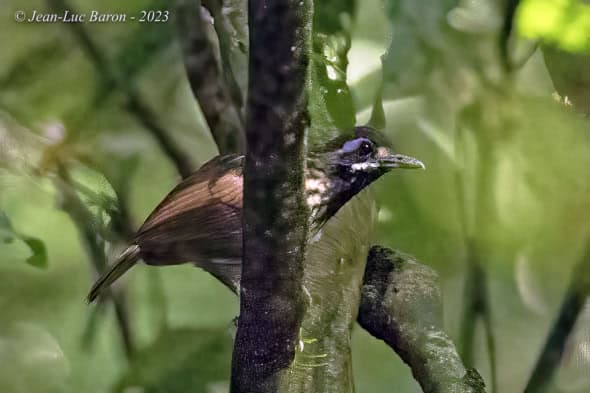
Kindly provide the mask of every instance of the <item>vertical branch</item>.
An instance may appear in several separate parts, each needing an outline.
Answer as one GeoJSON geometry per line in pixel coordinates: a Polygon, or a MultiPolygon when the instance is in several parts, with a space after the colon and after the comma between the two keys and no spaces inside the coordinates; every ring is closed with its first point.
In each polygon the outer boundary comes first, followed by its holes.
{"type": "Polygon", "coordinates": [[[304,157],[305,131],[308,124],[306,84],[309,50],[311,1],[291,0],[253,0],[249,2],[250,40],[250,72],[246,127],[247,151],[244,174],[244,203],[243,218],[244,244],[240,299],[240,313],[232,363],[231,392],[276,392],[294,357],[297,337],[304,310],[302,283],[308,212],[304,200],[304,157]]]}
{"type": "MultiPolygon", "coordinates": [[[[590,295],[590,239],[587,239],[585,252],[575,267],[569,282],[568,287],[560,308],[559,314],[552,327],[525,389],[525,393],[532,393],[549,391],[553,378],[562,358],[566,344],[584,307],[584,303],[590,295]]],[[[543,54],[546,65],[556,90],[560,95],[571,99],[575,109],[583,115],[590,116],[590,85],[583,75],[583,64],[587,64],[590,56],[567,53],[548,46],[543,48],[543,54]]]]}
{"type": "MultiPolygon", "coordinates": [[[[481,318],[485,333],[487,353],[490,367],[491,389],[492,393],[496,393],[498,388],[495,343],[495,338],[492,323],[492,311],[490,302],[489,279],[484,265],[485,259],[481,258],[482,252],[481,245],[476,242],[474,237],[468,235],[467,239],[468,261],[470,265],[467,278],[472,286],[471,295],[476,303],[476,307],[472,310],[476,318],[481,318]]],[[[483,128],[482,133],[478,136],[476,144],[478,163],[475,197],[475,204],[474,231],[483,232],[486,228],[489,206],[493,205],[490,199],[493,194],[492,189],[493,185],[495,157],[494,145],[488,137],[493,132],[483,128]]],[[[468,367],[473,367],[475,363],[467,363],[468,367]]]]}
{"type": "Polygon", "coordinates": [[[466,274],[463,292],[464,301],[461,319],[460,332],[460,350],[463,361],[470,366],[474,366],[475,361],[474,357],[475,353],[474,342],[475,344],[475,334],[477,318],[480,316],[484,307],[484,298],[479,287],[485,282],[484,277],[484,273],[480,263],[473,254],[473,241],[467,238],[466,274]]]}
{"type": "Polygon", "coordinates": [[[467,238],[467,272],[465,280],[464,297],[466,300],[464,306],[460,332],[461,342],[461,353],[463,360],[468,367],[473,367],[475,363],[474,355],[476,351],[474,347],[476,323],[477,319],[481,318],[483,324],[490,368],[491,378],[492,392],[495,392],[497,388],[497,371],[495,347],[495,337],[493,333],[489,295],[488,280],[482,262],[472,238],[467,238]]]}
{"type": "Polygon", "coordinates": [[[219,47],[221,63],[226,84],[236,108],[242,109],[244,105],[244,97],[246,93],[246,88],[247,80],[243,80],[243,74],[247,75],[247,69],[248,49],[246,45],[248,24],[247,23],[247,0],[202,0],[203,7],[207,9],[213,18],[214,22],[213,26],[217,36],[219,47]],[[240,16],[235,15],[242,13],[243,19],[238,27],[234,24],[240,20],[240,16]],[[236,55],[239,51],[240,62],[236,60],[236,55]],[[236,12],[239,7],[241,12],[236,12]]]}
{"type": "Polygon", "coordinates": [[[499,44],[501,61],[502,61],[505,72],[509,73],[516,69],[515,65],[511,57],[510,48],[510,40],[514,27],[514,20],[516,12],[520,2],[520,0],[505,0],[504,9],[505,13],[502,28],[499,35],[499,44]]]}
{"type": "MultiPolygon", "coordinates": [[[[477,145],[478,153],[477,181],[474,187],[474,195],[475,205],[473,218],[469,216],[466,203],[465,172],[467,168],[465,146],[464,123],[457,126],[455,137],[455,151],[462,165],[455,169],[454,177],[461,224],[465,241],[466,255],[465,259],[467,268],[465,280],[463,313],[461,319],[460,335],[461,339],[459,345],[461,357],[468,367],[474,367],[474,349],[476,323],[479,318],[482,320],[486,337],[486,344],[491,373],[491,392],[497,392],[497,371],[495,347],[495,338],[492,323],[491,308],[489,296],[488,280],[481,256],[481,252],[475,238],[478,231],[482,231],[485,225],[485,214],[489,202],[487,198],[491,195],[489,188],[491,184],[492,170],[491,163],[493,162],[489,146],[493,145],[488,141],[478,141],[477,145]]],[[[461,122],[469,121],[469,110],[460,117],[461,122]]]]}
{"type": "Polygon", "coordinates": [[[244,125],[239,106],[235,105],[220,66],[216,57],[201,16],[200,2],[191,0],[178,0],[176,16],[183,51],[185,67],[192,91],[198,102],[211,132],[221,154],[234,153],[242,153],[244,149],[244,125]]]}

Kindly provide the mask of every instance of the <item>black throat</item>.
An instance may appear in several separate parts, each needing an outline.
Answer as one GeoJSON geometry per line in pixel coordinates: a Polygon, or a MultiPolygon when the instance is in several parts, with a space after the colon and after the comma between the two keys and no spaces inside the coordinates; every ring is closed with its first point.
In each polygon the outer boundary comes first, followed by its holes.
{"type": "Polygon", "coordinates": [[[379,171],[368,171],[348,166],[338,165],[337,156],[333,153],[326,153],[322,154],[311,154],[307,161],[307,167],[305,179],[306,199],[310,212],[310,232],[312,236],[342,207],[351,199],[380,176],[379,171]]]}

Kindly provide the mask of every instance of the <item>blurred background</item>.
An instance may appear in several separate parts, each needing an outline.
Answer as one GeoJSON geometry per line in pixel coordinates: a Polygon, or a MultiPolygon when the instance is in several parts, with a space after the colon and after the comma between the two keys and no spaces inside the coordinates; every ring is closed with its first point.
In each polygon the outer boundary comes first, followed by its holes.
{"type": "MultiPolygon", "coordinates": [[[[552,392],[590,392],[590,307],[585,300],[590,291],[590,230],[590,2],[579,0],[364,0],[330,0],[316,6],[311,111],[314,129],[370,123],[384,128],[400,152],[420,158],[428,171],[394,174],[375,183],[380,210],[375,242],[407,252],[438,271],[444,295],[445,326],[468,365],[477,367],[489,387],[498,392],[523,392],[562,308],[570,318],[556,339],[564,342],[563,357],[552,358],[542,375],[554,376],[541,384],[552,392]]],[[[154,270],[139,265],[116,292],[116,301],[88,307],[84,299],[97,270],[118,251],[151,210],[179,180],[184,167],[196,168],[218,152],[187,79],[173,4],[162,0],[44,1],[1,0],[0,5],[0,335],[0,393],[35,392],[183,392],[188,385],[201,392],[227,392],[234,317],[238,314],[238,300],[209,274],[186,265],[154,270]],[[16,12],[60,13],[63,8],[89,14],[91,10],[140,16],[141,10],[170,10],[170,21],[146,23],[33,23],[16,21],[16,12]]],[[[355,383],[359,392],[419,392],[409,370],[391,350],[357,327],[352,341],[355,383]]],[[[247,76],[247,41],[243,0],[222,0],[200,13],[210,36],[214,37],[213,18],[226,34],[215,49],[229,63],[237,90],[243,92],[247,76]]]]}

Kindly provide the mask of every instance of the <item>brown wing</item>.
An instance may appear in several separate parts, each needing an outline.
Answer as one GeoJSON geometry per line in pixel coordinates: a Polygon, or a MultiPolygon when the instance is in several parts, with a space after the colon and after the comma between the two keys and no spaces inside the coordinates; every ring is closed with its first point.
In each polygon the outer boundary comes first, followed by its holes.
{"type": "Polygon", "coordinates": [[[136,235],[135,242],[140,246],[142,257],[146,263],[160,265],[193,262],[201,266],[209,264],[236,264],[241,260],[242,237],[241,221],[242,199],[242,170],[243,156],[230,155],[216,157],[207,163],[173,189],[148,217],[136,235]]]}

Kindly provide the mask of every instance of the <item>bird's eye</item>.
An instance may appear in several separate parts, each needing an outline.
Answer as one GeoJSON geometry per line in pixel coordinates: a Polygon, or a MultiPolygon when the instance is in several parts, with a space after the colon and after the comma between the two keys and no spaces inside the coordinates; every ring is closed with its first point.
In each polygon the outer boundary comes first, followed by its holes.
{"type": "Polygon", "coordinates": [[[373,153],[373,147],[371,143],[367,141],[363,141],[359,147],[359,154],[363,156],[368,155],[373,153]]]}

